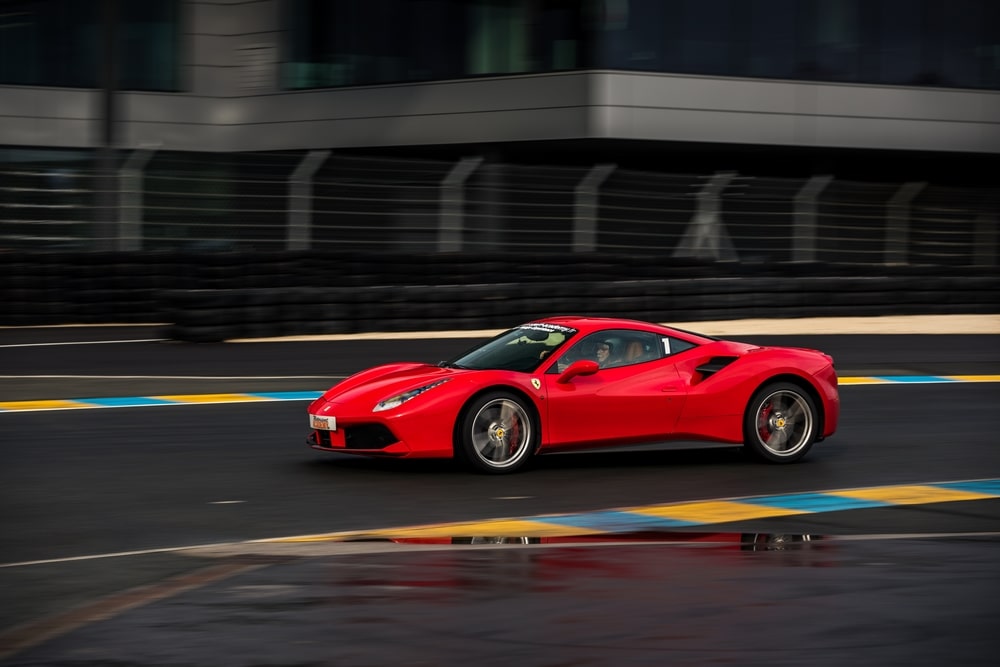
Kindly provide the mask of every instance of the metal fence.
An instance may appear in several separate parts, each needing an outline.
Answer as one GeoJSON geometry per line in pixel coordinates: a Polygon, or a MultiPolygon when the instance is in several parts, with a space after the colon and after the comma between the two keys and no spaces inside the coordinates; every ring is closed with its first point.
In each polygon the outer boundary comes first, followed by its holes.
{"type": "Polygon", "coordinates": [[[150,251],[203,250],[268,251],[295,250],[428,253],[479,252],[493,259],[508,252],[641,254],[750,263],[795,262],[906,266],[997,267],[999,191],[918,183],[848,182],[821,175],[799,179],[767,178],[738,173],[674,174],[627,170],[608,163],[583,167],[501,164],[473,156],[454,162],[347,156],[326,151],[215,155],[177,154],[144,149],[120,155],[114,178],[101,178],[93,153],[34,154],[0,162],[0,251],[95,250],[150,251]],[[116,183],[114,210],[100,210],[102,183],[116,183]]]}

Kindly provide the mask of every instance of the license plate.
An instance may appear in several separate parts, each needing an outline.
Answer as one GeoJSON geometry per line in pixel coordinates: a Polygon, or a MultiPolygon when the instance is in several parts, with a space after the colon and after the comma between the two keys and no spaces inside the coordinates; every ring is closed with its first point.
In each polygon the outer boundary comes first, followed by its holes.
{"type": "Polygon", "coordinates": [[[313,429],[334,431],[337,429],[336,424],[336,418],[332,416],[326,416],[310,415],[310,424],[313,429]]]}

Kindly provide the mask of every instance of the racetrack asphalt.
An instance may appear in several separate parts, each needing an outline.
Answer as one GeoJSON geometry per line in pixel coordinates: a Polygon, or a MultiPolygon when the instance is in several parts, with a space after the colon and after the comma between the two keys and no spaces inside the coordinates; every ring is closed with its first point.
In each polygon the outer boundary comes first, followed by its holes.
{"type": "MultiPolygon", "coordinates": [[[[441,361],[497,331],[379,333],[281,338],[251,342],[204,344],[178,343],[162,338],[162,325],[112,326],[0,327],[0,401],[204,393],[314,391],[333,385],[347,374],[375,364],[403,360],[441,361]]],[[[680,323],[680,328],[762,344],[814,347],[834,356],[840,376],[903,375],[983,375],[1000,373],[996,351],[1000,346],[1000,315],[948,315],[871,318],[809,318],[789,320],[752,320],[680,323]],[[935,348],[948,355],[938,359],[935,348]]]]}
{"type": "MultiPolygon", "coordinates": [[[[748,466],[724,453],[557,457],[514,479],[480,479],[443,466],[324,459],[303,464],[295,405],[175,407],[158,432],[146,429],[159,412],[143,408],[1,415],[8,475],[4,499],[4,534],[20,550],[54,553],[74,547],[107,557],[0,569],[6,611],[0,631],[0,665],[247,665],[427,666],[477,664],[551,667],[609,665],[993,665],[998,650],[1000,500],[944,498],[934,486],[921,504],[873,506],[852,511],[792,513],[710,525],[710,533],[618,535],[618,541],[596,544],[447,544],[449,518],[488,517],[499,502],[536,511],[505,514],[528,517],[580,507],[628,508],[635,498],[716,503],[758,493],[787,510],[823,500],[802,490],[870,488],[845,497],[869,503],[914,494],[899,481],[1000,478],[995,451],[997,383],[975,386],[845,387],[845,428],[801,467],[748,466]],[[394,532],[360,531],[374,541],[279,543],[110,555],[144,541],[183,545],[183,535],[228,535],[242,528],[277,537],[313,533],[350,515],[373,527],[403,526],[402,517],[436,516],[442,545],[388,542],[394,532]],[[206,505],[210,498],[247,500],[244,504],[206,505]],[[88,458],[108,468],[88,470],[88,458]]],[[[388,338],[207,345],[144,343],[2,347],[11,341],[70,342],[83,331],[97,342],[112,329],[0,331],[0,363],[2,397],[77,397],[282,388],[315,389],[317,383],[410,351],[426,359],[445,358],[469,340],[388,338]],[[72,375],[26,383],[29,375],[72,375]]],[[[833,349],[841,374],[1000,374],[1000,317],[949,323],[947,332],[929,336],[930,323],[905,322],[907,333],[735,332],[736,337],[833,349]]],[[[497,530],[485,520],[476,530],[497,530]]]]}

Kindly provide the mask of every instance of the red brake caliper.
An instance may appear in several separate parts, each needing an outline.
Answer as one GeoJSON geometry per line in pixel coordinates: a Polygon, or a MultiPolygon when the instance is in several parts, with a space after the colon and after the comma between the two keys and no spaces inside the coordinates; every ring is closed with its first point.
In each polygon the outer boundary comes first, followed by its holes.
{"type": "Polygon", "coordinates": [[[515,416],[511,422],[508,433],[508,442],[511,443],[510,451],[510,455],[513,456],[519,447],[520,443],[520,420],[515,416]]]}
{"type": "Polygon", "coordinates": [[[761,410],[758,420],[758,433],[762,442],[767,442],[771,434],[771,431],[769,427],[769,420],[774,408],[773,409],[773,404],[769,403],[761,410]]]}

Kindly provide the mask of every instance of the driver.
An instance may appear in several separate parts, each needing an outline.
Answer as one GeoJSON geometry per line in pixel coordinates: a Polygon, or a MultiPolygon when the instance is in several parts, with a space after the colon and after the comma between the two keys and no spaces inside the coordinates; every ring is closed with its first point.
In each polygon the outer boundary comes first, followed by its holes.
{"type": "Polygon", "coordinates": [[[618,360],[612,356],[614,345],[609,341],[605,340],[598,343],[595,354],[599,367],[603,368],[615,364],[618,360]]]}

